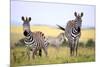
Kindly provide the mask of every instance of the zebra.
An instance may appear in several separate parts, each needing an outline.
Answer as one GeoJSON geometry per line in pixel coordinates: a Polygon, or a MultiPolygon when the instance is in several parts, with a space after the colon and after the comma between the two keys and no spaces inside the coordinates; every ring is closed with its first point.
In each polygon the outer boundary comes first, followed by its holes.
{"type": "Polygon", "coordinates": [[[68,38],[68,42],[70,49],[70,56],[76,55],[75,54],[75,52],[77,57],[78,47],[79,39],[81,35],[81,28],[82,22],[83,12],[80,13],[74,12],[75,19],[73,20],[69,20],[66,26],[66,28],[64,28],[59,25],[57,25],[61,30],[65,31],[65,35],[67,40],[68,38]]]}
{"type": "Polygon", "coordinates": [[[50,45],[56,47],[58,49],[60,45],[64,42],[64,33],[60,33],[57,37],[48,37],[47,40],[50,45]]]}
{"type": "Polygon", "coordinates": [[[47,54],[47,48],[48,44],[45,37],[44,33],[40,32],[41,31],[32,32],[30,28],[30,25],[31,17],[26,17],[26,19],[23,15],[21,18],[23,22],[23,35],[25,36],[24,41],[24,42],[27,46],[28,50],[28,54],[29,58],[31,58],[30,55],[31,53],[34,59],[35,57],[34,56],[37,52],[39,49],[39,55],[41,55],[42,51],[41,49],[43,49],[47,57],[48,52],[47,54]]]}

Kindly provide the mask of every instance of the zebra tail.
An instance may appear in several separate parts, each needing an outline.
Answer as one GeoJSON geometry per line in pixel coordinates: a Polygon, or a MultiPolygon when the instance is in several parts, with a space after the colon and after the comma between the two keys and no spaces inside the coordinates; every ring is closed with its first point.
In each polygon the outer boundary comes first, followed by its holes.
{"type": "Polygon", "coordinates": [[[65,31],[65,28],[64,28],[59,25],[57,25],[59,28],[60,29],[64,31],[65,31]]]}

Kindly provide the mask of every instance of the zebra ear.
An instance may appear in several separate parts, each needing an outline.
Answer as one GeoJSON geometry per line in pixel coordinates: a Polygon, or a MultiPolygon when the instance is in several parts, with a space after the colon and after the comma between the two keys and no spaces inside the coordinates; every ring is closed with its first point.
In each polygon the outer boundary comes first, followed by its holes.
{"type": "Polygon", "coordinates": [[[21,19],[24,21],[25,21],[25,19],[23,15],[21,19]]]}
{"type": "Polygon", "coordinates": [[[29,17],[28,21],[29,19],[29,23],[31,21],[31,17],[29,17]]]}
{"type": "Polygon", "coordinates": [[[76,12],[74,14],[77,18],[77,12],[76,12]]]}
{"type": "Polygon", "coordinates": [[[83,11],[81,14],[81,18],[83,15],[83,11]]]}

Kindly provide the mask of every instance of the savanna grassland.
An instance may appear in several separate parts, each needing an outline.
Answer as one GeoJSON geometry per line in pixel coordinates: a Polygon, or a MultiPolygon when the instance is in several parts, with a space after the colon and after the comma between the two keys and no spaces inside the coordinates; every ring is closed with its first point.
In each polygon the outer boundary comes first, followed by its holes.
{"type": "MultiPolygon", "coordinates": [[[[48,49],[48,57],[46,57],[43,51],[43,55],[42,57],[36,56],[35,59],[32,59],[29,61],[26,53],[27,51],[26,47],[22,46],[24,47],[16,47],[15,44],[19,40],[24,37],[22,33],[23,33],[23,29],[22,31],[23,28],[21,26],[17,27],[16,26],[12,26],[11,29],[11,47],[15,46],[13,47],[15,48],[11,48],[11,56],[10,54],[11,58],[10,57],[11,61],[11,65],[12,67],[16,66],[25,65],[33,65],[48,64],[60,64],[69,63],[84,62],[90,62],[95,61],[95,47],[79,47],[78,52],[78,56],[74,56],[72,57],[68,54],[70,54],[69,52],[69,48],[65,46],[61,46],[57,51],[54,47],[49,46],[48,49]]],[[[46,26],[32,26],[31,29],[33,31],[40,31],[44,32],[46,36],[50,36],[57,37],[55,36],[59,35],[59,33],[64,32],[58,29],[46,26]]],[[[84,43],[84,46],[85,44],[89,39],[93,39],[91,40],[95,41],[95,29],[82,29],[82,33],[81,36],[80,41],[84,43]]]]}

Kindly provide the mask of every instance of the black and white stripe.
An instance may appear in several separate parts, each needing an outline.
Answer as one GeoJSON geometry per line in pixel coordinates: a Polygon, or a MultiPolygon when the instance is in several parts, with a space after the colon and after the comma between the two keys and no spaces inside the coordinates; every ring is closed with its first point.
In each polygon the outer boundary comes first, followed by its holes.
{"type": "Polygon", "coordinates": [[[80,35],[80,28],[78,27],[79,28],[73,27],[72,30],[71,35],[73,39],[74,39],[80,35]]]}
{"type": "Polygon", "coordinates": [[[61,30],[65,31],[65,35],[68,40],[69,45],[70,49],[70,54],[71,56],[74,55],[74,51],[76,51],[76,56],[77,54],[78,46],[80,35],[81,37],[81,29],[82,19],[81,19],[83,15],[83,13],[79,14],[78,15],[76,11],[74,14],[75,16],[75,20],[69,20],[66,26],[66,28],[60,27],[62,26],[57,25],[61,30]]]}
{"type": "Polygon", "coordinates": [[[48,41],[47,43],[45,36],[43,35],[45,34],[39,31],[35,32],[31,32],[30,27],[30,23],[29,22],[31,21],[31,17],[28,18],[27,16],[25,20],[25,17],[22,16],[22,19],[24,23],[23,24],[23,32],[24,30],[23,34],[25,37],[24,41],[27,46],[27,47],[29,51],[28,52],[29,57],[30,59],[30,55],[29,55],[31,52],[34,59],[34,57],[38,50],[39,52],[39,56],[42,52],[41,53],[42,50],[43,49],[47,57],[47,53],[48,41]]]}

